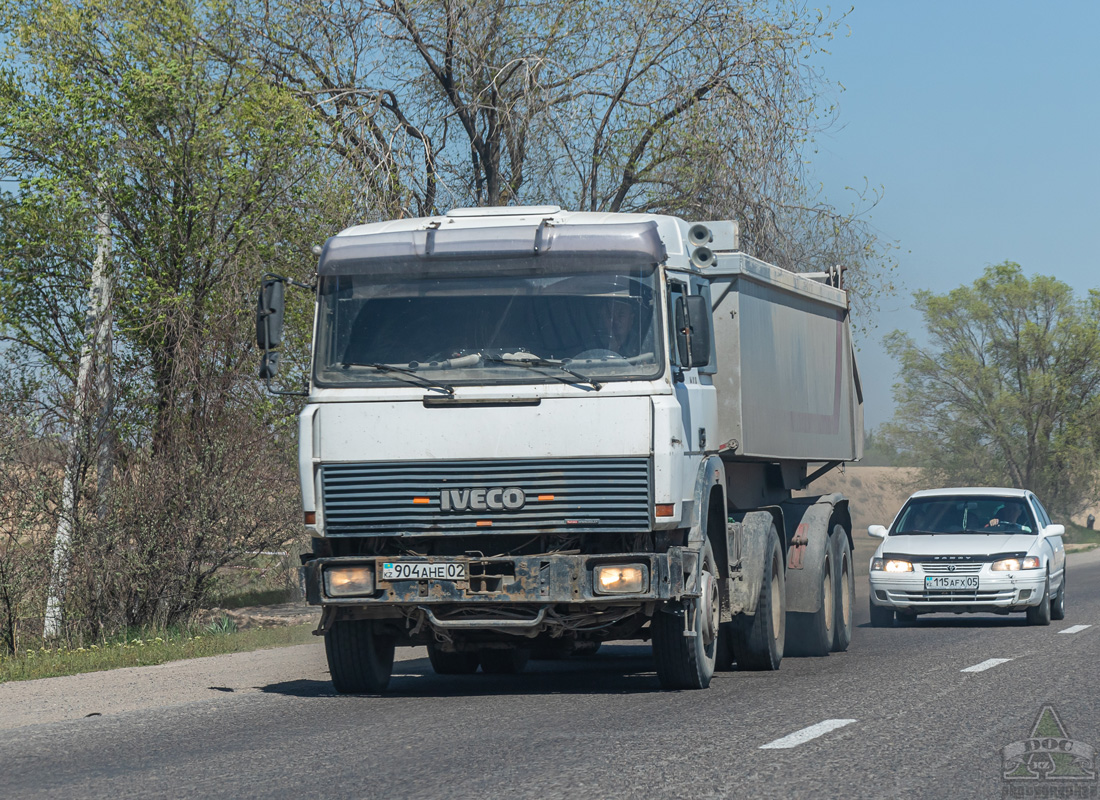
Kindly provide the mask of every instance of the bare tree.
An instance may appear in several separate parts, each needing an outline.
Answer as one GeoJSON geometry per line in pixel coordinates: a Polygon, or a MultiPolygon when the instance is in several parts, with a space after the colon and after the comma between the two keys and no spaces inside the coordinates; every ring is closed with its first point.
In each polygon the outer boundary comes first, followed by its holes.
{"type": "Polygon", "coordinates": [[[557,202],[573,210],[666,212],[693,218],[737,218],[750,251],[795,269],[817,269],[840,262],[870,276],[882,269],[880,245],[862,215],[875,203],[874,195],[857,195],[855,208],[845,213],[806,187],[803,149],[817,131],[832,121],[828,86],[810,59],[832,35],[838,22],[796,3],[630,0],[613,3],[570,0],[552,4],[523,0],[310,0],[304,4],[241,0],[235,16],[263,71],[298,95],[323,125],[332,154],[362,181],[361,219],[430,214],[450,206],[557,202]]]}

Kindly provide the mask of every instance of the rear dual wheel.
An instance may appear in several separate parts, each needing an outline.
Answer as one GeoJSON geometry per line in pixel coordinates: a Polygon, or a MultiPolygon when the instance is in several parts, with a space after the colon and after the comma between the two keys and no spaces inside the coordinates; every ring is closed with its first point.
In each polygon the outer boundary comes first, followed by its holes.
{"type": "Polygon", "coordinates": [[[428,645],[428,654],[430,662],[436,674],[443,675],[455,675],[470,674],[475,673],[480,663],[479,654],[475,652],[468,652],[446,651],[440,649],[439,645],[433,642],[428,645]]]}
{"type": "Polygon", "coordinates": [[[777,670],[783,658],[786,628],[785,591],[785,576],[782,550],[774,523],[771,528],[765,550],[764,572],[755,614],[751,617],[739,616],[726,628],[730,635],[730,651],[740,670],[753,671],[764,671],[777,670]]]}
{"type": "Polygon", "coordinates": [[[852,635],[852,602],[854,595],[854,575],[851,564],[851,551],[846,532],[841,524],[835,523],[827,540],[820,578],[821,586],[821,604],[815,613],[789,613],[786,648],[789,655],[824,656],[831,652],[842,652],[848,649],[852,635]]]}

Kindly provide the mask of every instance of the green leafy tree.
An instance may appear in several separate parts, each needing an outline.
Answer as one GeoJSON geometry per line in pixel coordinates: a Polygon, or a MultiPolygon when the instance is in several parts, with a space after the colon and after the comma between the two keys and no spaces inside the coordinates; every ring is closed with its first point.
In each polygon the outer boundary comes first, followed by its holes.
{"type": "Polygon", "coordinates": [[[71,616],[89,631],[179,619],[207,595],[219,567],[249,551],[270,549],[297,533],[291,424],[256,384],[251,310],[257,277],[267,270],[306,279],[313,260],[308,251],[343,214],[341,186],[328,172],[313,120],[295,96],[264,78],[232,39],[219,36],[227,27],[222,7],[177,0],[13,0],[2,7],[9,57],[0,71],[0,149],[5,173],[19,188],[4,198],[0,259],[0,336],[8,342],[0,357],[23,368],[22,381],[34,379],[41,410],[38,435],[72,430],[77,367],[86,338],[83,323],[97,242],[96,216],[104,213],[110,222],[114,356],[110,359],[118,394],[109,419],[119,472],[108,503],[81,474],[74,520],[71,616]],[[105,517],[82,511],[105,507],[105,517]]]}
{"type": "Polygon", "coordinates": [[[887,339],[888,350],[900,364],[900,382],[895,387],[897,414],[887,430],[891,442],[910,455],[936,485],[1003,485],[1034,490],[1044,503],[1061,514],[1074,513],[1096,497],[1100,447],[1100,292],[1093,290],[1087,300],[1075,300],[1071,287],[1051,276],[1026,277],[1018,264],[1008,262],[988,268],[975,283],[938,296],[926,291],[916,293],[916,307],[923,313],[928,345],[922,345],[903,332],[895,331],[887,339]]]}

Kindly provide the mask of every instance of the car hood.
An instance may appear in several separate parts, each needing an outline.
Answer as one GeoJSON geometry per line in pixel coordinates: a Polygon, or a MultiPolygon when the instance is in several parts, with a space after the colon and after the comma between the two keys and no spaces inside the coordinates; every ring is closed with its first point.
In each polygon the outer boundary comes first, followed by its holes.
{"type": "Polygon", "coordinates": [[[897,535],[888,537],[879,548],[882,553],[919,555],[987,555],[1011,552],[1027,552],[1035,542],[1037,538],[1035,534],[941,534],[897,535]]]}

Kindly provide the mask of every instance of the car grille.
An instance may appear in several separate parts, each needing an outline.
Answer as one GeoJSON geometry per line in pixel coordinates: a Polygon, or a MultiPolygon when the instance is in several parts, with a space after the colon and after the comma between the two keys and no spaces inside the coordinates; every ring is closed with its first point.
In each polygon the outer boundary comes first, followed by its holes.
{"type": "Polygon", "coordinates": [[[931,574],[975,574],[981,572],[983,564],[979,563],[959,563],[953,564],[925,562],[919,564],[923,572],[931,574]]]}
{"type": "Polygon", "coordinates": [[[650,474],[648,458],[614,458],[604,459],[512,460],[445,462],[358,463],[324,464],[321,468],[321,484],[326,534],[429,535],[476,531],[484,533],[575,531],[582,530],[639,532],[650,530],[650,474]],[[522,508],[473,510],[468,508],[445,510],[441,501],[442,493],[495,488],[520,489],[526,498],[522,508]]]}
{"type": "Polygon", "coordinates": [[[961,590],[926,592],[922,591],[910,592],[902,592],[888,591],[887,595],[890,601],[917,605],[922,604],[966,603],[971,604],[991,603],[998,601],[1013,601],[1015,594],[1014,589],[999,591],[971,591],[961,590]]]}

